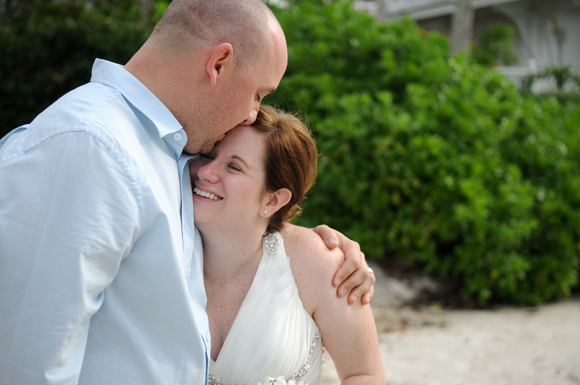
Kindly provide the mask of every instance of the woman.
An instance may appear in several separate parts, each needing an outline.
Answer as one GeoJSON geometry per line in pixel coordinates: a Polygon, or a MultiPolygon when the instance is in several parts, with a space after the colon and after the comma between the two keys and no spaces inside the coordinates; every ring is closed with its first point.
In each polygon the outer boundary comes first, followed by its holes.
{"type": "Polygon", "coordinates": [[[306,229],[284,224],[300,211],[298,205],[315,180],[317,154],[315,145],[306,127],[296,117],[263,105],[253,126],[239,126],[232,130],[218,143],[210,154],[197,157],[190,167],[195,201],[194,208],[195,222],[203,237],[205,286],[208,300],[207,311],[212,339],[210,374],[210,384],[237,384],[254,385],[268,377],[312,385],[319,384],[323,344],[332,357],[342,384],[385,384],[375,326],[370,307],[357,303],[351,306],[336,296],[331,284],[332,274],[343,260],[340,252],[326,248],[319,236],[306,229]],[[298,236],[308,242],[288,242],[298,236]]]}

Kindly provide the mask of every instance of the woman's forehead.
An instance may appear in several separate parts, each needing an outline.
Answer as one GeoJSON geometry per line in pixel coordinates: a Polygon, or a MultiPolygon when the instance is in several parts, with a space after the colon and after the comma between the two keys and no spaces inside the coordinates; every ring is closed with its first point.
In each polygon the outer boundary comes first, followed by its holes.
{"type": "Polygon", "coordinates": [[[219,152],[225,151],[230,155],[236,155],[243,158],[247,162],[258,163],[262,164],[263,160],[265,147],[263,134],[250,126],[238,126],[226,133],[226,137],[216,144],[215,149],[219,152]]]}
{"type": "MultiPolygon", "coordinates": [[[[263,135],[259,131],[254,128],[250,126],[242,126],[240,125],[231,130],[226,134],[225,138],[221,140],[218,144],[222,146],[226,145],[231,147],[235,147],[244,148],[249,146],[249,144],[258,145],[263,143],[263,135]]],[[[248,148],[248,150],[254,151],[258,148],[248,148]]]]}

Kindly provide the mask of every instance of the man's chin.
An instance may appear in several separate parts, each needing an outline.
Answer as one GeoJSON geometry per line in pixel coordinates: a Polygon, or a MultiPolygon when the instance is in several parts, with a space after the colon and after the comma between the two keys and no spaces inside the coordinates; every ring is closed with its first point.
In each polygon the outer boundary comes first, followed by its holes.
{"type": "Polygon", "coordinates": [[[218,138],[214,141],[207,141],[201,144],[191,143],[187,143],[184,148],[184,152],[192,155],[199,154],[206,154],[211,152],[216,144],[223,139],[227,135],[223,134],[222,136],[218,138]]]}
{"type": "Polygon", "coordinates": [[[213,145],[208,144],[200,145],[193,143],[189,143],[184,146],[183,152],[192,155],[209,153],[213,149],[213,145]]]}
{"type": "Polygon", "coordinates": [[[212,151],[214,146],[215,146],[215,143],[211,143],[213,144],[205,144],[200,148],[201,149],[197,152],[203,154],[207,154],[211,152],[212,151]]]}

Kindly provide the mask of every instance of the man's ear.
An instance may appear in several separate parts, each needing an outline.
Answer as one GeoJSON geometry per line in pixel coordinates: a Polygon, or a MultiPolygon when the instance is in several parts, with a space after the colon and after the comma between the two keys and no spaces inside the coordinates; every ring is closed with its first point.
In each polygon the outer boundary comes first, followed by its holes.
{"type": "Polygon", "coordinates": [[[213,50],[208,61],[206,65],[206,70],[209,76],[211,86],[214,87],[216,86],[218,79],[224,72],[225,68],[233,68],[234,60],[233,56],[234,52],[232,45],[229,43],[221,43],[213,50]]]}
{"type": "Polygon", "coordinates": [[[264,217],[268,218],[275,213],[282,207],[286,205],[290,201],[292,194],[290,190],[286,188],[282,188],[275,192],[271,193],[267,193],[264,203],[262,206],[261,215],[264,217]]]}

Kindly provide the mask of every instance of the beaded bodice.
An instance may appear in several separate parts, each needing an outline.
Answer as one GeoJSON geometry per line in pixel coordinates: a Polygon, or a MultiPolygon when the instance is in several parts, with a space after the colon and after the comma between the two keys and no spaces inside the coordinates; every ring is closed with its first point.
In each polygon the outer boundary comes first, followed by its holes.
{"type": "MultiPolygon", "coordinates": [[[[313,338],[306,361],[293,375],[286,379],[288,382],[291,381],[298,383],[308,372],[312,363],[315,352],[321,341],[320,335],[318,334],[313,338]]],[[[220,379],[211,373],[208,376],[208,385],[237,385],[235,384],[228,384],[224,382],[220,379]]]]}

